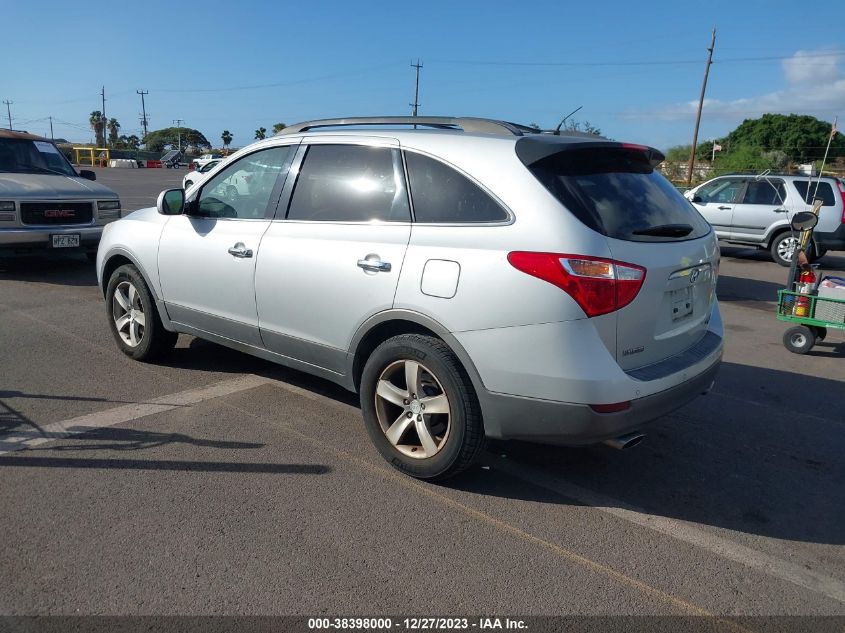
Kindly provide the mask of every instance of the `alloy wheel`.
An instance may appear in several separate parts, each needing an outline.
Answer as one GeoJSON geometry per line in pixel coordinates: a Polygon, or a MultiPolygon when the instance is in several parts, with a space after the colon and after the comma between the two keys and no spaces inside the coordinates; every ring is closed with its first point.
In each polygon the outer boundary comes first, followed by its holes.
{"type": "Polygon", "coordinates": [[[382,371],[376,386],[375,407],[379,425],[392,446],[405,455],[420,459],[433,457],[445,446],[451,427],[451,409],[448,397],[439,380],[431,370],[421,363],[411,360],[400,360],[392,363],[382,371]]]}
{"type": "Polygon", "coordinates": [[[146,325],[146,317],[140,295],[135,286],[129,281],[122,281],[115,288],[112,301],[112,314],[117,332],[123,342],[130,347],[137,347],[142,341],[146,325]]]}
{"type": "Polygon", "coordinates": [[[791,261],[795,251],[798,246],[798,239],[791,236],[780,241],[777,247],[778,256],[780,257],[785,261],[791,261]]]}

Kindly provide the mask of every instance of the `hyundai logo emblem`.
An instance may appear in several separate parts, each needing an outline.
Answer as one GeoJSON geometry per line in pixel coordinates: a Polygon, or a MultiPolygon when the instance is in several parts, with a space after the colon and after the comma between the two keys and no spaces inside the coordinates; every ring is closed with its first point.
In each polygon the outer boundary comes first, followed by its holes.
{"type": "Polygon", "coordinates": [[[696,268],[691,271],[689,276],[690,282],[691,284],[695,283],[699,275],[700,271],[700,270],[696,268]]]}

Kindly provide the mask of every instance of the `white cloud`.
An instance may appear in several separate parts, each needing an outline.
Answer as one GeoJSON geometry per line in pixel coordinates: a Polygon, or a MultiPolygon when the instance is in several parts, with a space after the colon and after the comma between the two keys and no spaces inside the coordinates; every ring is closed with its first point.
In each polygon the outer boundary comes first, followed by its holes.
{"type": "Polygon", "coordinates": [[[783,60],[782,65],[787,81],[792,84],[803,84],[812,82],[832,80],[838,76],[838,67],[842,56],[823,51],[797,51],[791,58],[783,60]]]}
{"type": "MultiPolygon", "coordinates": [[[[783,69],[787,86],[783,89],[755,96],[739,98],[732,100],[704,99],[703,116],[712,119],[732,119],[757,117],[765,113],[787,113],[810,114],[829,119],[845,108],[845,78],[839,67],[845,56],[819,52],[797,51],[791,58],[783,61],[783,69]]],[[[626,116],[633,119],[648,118],[668,121],[689,119],[695,116],[698,104],[697,100],[673,104],[655,111],[630,113],[626,116]]]]}

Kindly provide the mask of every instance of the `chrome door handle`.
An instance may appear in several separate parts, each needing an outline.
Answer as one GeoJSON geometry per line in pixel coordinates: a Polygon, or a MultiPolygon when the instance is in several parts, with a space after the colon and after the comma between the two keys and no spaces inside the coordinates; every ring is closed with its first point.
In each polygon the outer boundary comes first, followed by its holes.
{"type": "Polygon", "coordinates": [[[721,210],[728,210],[732,207],[728,206],[719,206],[718,209],[721,210]]]}
{"type": "Polygon", "coordinates": [[[369,258],[358,260],[357,266],[367,271],[374,272],[387,272],[391,271],[391,264],[388,262],[383,262],[377,259],[372,259],[369,258]]]}
{"type": "Polygon", "coordinates": [[[251,249],[247,249],[242,242],[237,242],[234,246],[229,248],[228,251],[229,254],[235,257],[242,258],[249,258],[253,257],[253,252],[251,249]]]}

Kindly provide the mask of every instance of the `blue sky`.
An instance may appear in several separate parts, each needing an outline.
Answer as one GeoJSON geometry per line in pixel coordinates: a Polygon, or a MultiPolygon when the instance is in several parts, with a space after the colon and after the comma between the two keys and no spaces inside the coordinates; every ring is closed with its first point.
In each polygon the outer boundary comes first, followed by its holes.
{"type": "MultiPolygon", "coordinates": [[[[845,113],[845,34],[841,3],[823,0],[802,6],[794,2],[552,2],[398,2],[336,1],[282,2],[162,1],[85,3],[11,1],[3,8],[4,28],[4,54],[0,60],[0,99],[11,101],[14,128],[49,134],[48,116],[53,116],[55,135],[75,141],[90,141],[89,112],[100,108],[100,87],[106,85],[106,114],[121,121],[123,133],[140,133],[140,89],[145,89],[150,130],[170,126],[175,118],[201,131],[217,147],[224,128],[234,133],[234,147],[250,143],[258,126],[345,115],[409,114],[414,88],[413,60],[422,60],[420,114],[483,116],[554,127],[563,115],[582,105],[575,118],[588,121],[613,138],[665,147],[690,142],[711,28],[718,31],[700,137],[723,136],[743,120],[771,111],[811,114],[826,120],[845,113]]],[[[4,105],[0,123],[7,125],[4,105]]]]}

